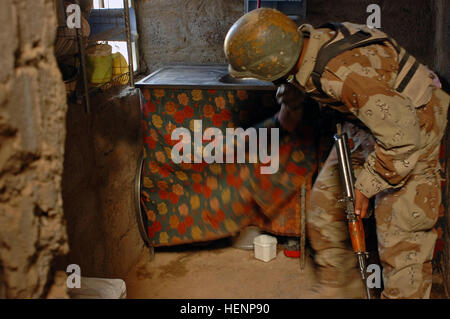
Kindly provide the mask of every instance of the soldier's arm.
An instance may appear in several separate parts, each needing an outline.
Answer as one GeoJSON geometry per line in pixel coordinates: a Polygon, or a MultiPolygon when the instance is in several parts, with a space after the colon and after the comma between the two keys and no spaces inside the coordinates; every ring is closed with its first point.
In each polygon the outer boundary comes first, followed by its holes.
{"type": "Polygon", "coordinates": [[[364,70],[371,76],[352,68],[341,66],[336,73],[328,69],[324,73],[322,78],[323,88],[328,95],[344,103],[350,111],[354,114],[370,129],[377,141],[375,151],[369,155],[362,171],[355,182],[355,187],[369,198],[385,189],[401,187],[416,164],[419,156],[420,130],[415,110],[409,99],[403,97],[390,87],[388,83],[373,70],[368,67],[364,70]]]}

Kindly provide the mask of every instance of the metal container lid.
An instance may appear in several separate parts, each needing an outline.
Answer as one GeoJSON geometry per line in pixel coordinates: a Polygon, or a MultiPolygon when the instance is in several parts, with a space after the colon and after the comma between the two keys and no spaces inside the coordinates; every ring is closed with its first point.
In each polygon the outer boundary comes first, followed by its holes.
{"type": "Polygon", "coordinates": [[[136,83],[136,87],[151,88],[193,89],[210,89],[243,90],[276,90],[276,86],[272,83],[251,78],[247,79],[236,79],[230,76],[228,72],[227,65],[169,65],[161,68],[151,74],[140,81],[136,83]]]}

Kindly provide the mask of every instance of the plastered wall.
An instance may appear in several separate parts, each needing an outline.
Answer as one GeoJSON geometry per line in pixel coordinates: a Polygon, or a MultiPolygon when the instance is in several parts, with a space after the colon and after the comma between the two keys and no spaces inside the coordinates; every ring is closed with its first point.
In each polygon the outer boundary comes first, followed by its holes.
{"type": "MultiPolygon", "coordinates": [[[[52,287],[54,276],[51,267],[54,257],[68,252],[66,231],[63,218],[61,191],[61,180],[65,134],[65,119],[67,108],[64,85],[53,54],[53,45],[56,24],[52,0],[2,0],[0,14],[0,42],[2,46],[0,53],[0,298],[31,298],[46,297],[52,287]]],[[[59,296],[65,296],[63,289],[59,296]]]]}

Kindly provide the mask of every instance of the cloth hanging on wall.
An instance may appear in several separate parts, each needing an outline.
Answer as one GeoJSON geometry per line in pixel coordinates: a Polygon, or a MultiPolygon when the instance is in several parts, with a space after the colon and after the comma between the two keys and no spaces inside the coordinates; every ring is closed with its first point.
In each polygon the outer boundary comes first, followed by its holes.
{"type": "MultiPolygon", "coordinates": [[[[301,185],[306,185],[308,195],[311,188],[312,178],[317,169],[317,150],[312,125],[305,126],[294,135],[280,138],[280,166],[276,174],[264,175],[260,173],[260,164],[243,163],[227,164],[187,163],[175,164],[171,159],[171,148],[179,141],[171,141],[171,133],[177,127],[189,128],[193,137],[193,120],[202,119],[203,128],[216,127],[225,132],[226,127],[241,127],[246,128],[272,116],[277,110],[273,92],[265,94],[239,90],[185,90],[163,89],[142,89],[142,124],[144,144],[144,160],[141,183],[141,203],[144,216],[147,220],[148,230],[151,246],[163,246],[218,239],[235,234],[246,226],[252,224],[274,234],[292,236],[300,236],[300,211],[299,206],[301,185]]],[[[324,154],[329,150],[332,135],[330,133],[328,143],[321,143],[324,154]]]]}

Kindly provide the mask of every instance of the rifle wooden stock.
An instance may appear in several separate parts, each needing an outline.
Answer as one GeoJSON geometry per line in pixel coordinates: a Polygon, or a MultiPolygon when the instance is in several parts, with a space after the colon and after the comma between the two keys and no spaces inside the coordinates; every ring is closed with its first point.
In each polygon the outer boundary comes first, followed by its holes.
{"type": "Polygon", "coordinates": [[[351,240],[353,249],[355,253],[365,253],[366,251],[365,239],[365,235],[363,226],[361,218],[358,216],[356,220],[350,221],[348,221],[348,227],[351,240]]]}

